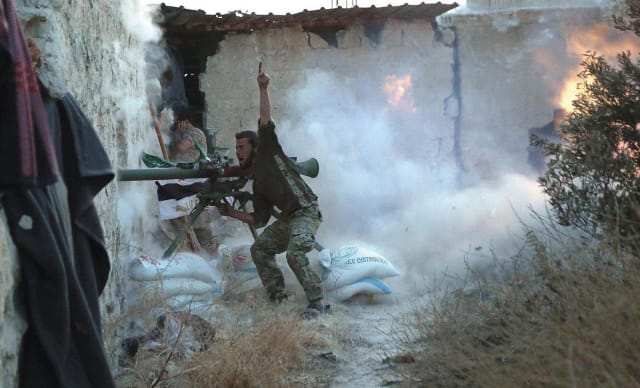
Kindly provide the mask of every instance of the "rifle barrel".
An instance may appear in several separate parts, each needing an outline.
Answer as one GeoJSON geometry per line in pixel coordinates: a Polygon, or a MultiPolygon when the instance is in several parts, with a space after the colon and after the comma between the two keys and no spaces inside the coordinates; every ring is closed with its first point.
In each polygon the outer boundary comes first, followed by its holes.
{"type": "Polygon", "coordinates": [[[207,178],[212,177],[213,173],[212,171],[201,170],[197,169],[186,169],[174,167],[170,167],[166,168],[153,168],[131,169],[117,169],[117,180],[122,181],[134,181],[157,180],[179,179],[196,178],[207,178]]]}

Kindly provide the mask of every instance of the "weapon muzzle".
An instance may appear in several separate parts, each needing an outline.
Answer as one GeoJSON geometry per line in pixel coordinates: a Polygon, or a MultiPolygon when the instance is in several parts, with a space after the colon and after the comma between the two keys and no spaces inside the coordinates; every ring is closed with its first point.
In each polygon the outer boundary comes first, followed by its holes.
{"type": "Polygon", "coordinates": [[[117,180],[122,181],[135,181],[158,180],[178,179],[197,178],[208,178],[212,176],[214,172],[210,171],[197,169],[187,169],[170,167],[172,168],[126,169],[117,169],[117,180]]]}
{"type": "Polygon", "coordinates": [[[319,164],[316,158],[311,158],[305,161],[295,163],[299,170],[300,174],[313,178],[317,177],[319,170],[319,164]]]}

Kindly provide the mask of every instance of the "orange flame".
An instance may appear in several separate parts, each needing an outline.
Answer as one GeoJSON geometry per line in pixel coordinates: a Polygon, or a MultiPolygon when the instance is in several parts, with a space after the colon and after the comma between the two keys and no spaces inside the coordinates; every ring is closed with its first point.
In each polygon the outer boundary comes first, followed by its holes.
{"type": "Polygon", "coordinates": [[[387,101],[389,105],[396,109],[412,112],[416,112],[416,108],[414,102],[412,86],[412,79],[411,75],[406,75],[402,77],[399,77],[395,75],[390,75],[385,78],[384,91],[387,97],[387,101]]]}
{"type": "MultiPolygon", "coordinates": [[[[558,106],[564,108],[567,112],[571,112],[573,110],[572,103],[578,96],[580,86],[582,86],[582,80],[576,75],[566,80],[560,92],[558,97],[556,97],[556,101],[553,106],[558,106]]],[[[574,70],[576,73],[581,70],[579,68],[574,70]]]]}
{"type": "MultiPolygon", "coordinates": [[[[640,45],[635,34],[624,33],[615,29],[606,23],[599,23],[587,28],[582,28],[568,27],[565,32],[567,53],[577,58],[581,58],[588,51],[594,52],[599,56],[603,56],[612,67],[617,64],[616,56],[621,52],[626,51],[630,51],[636,54],[640,49],[640,45]]],[[[579,78],[578,74],[582,69],[579,63],[569,71],[565,77],[561,87],[554,99],[554,105],[564,108],[568,111],[572,111],[572,103],[581,92],[584,82],[590,82],[589,78],[585,80],[579,78]]]]}

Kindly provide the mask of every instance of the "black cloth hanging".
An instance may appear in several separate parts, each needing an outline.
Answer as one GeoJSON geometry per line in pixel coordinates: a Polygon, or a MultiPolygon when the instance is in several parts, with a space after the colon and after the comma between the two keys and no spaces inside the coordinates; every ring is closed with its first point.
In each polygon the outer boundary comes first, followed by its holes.
{"type": "Polygon", "coordinates": [[[0,189],[14,185],[34,186],[52,183],[56,180],[56,162],[50,140],[36,76],[32,66],[30,57],[18,19],[13,0],[0,0],[0,165],[2,169],[0,176],[0,189]]]}
{"type": "Polygon", "coordinates": [[[0,0],[0,163],[3,167],[0,176],[0,196],[13,242],[16,246],[21,274],[18,289],[24,303],[27,329],[22,339],[19,362],[19,386],[26,388],[52,387],[56,388],[95,387],[115,387],[103,345],[98,298],[106,284],[110,269],[110,263],[99,218],[93,203],[94,198],[114,177],[108,157],[93,127],[71,96],[67,94],[60,100],[53,99],[38,85],[27,54],[24,38],[18,24],[13,0],[0,0]]]}
{"type": "Polygon", "coordinates": [[[12,238],[18,249],[28,328],[23,338],[19,366],[20,387],[113,387],[114,383],[103,347],[98,299],[106,284],[110,269],[109,257],[105,247],[100,221],[92,199],[114,176],[106,154],[93,128],[70,95],[66,95],[58,102],[47,97],[45,104],[56,152],[62,159],[60,174],[62,178],[58,183],[34,188],[17,188],[4,191],[3,204],[12,238]]]}

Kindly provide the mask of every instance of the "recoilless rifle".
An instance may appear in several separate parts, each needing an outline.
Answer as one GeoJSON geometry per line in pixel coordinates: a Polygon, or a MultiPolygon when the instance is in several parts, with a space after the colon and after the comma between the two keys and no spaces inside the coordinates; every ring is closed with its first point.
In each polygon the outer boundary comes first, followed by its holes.
{"type": "MultiPolygon", "coordinates": [[[[117,169],[117,181],[152,181],[172,179],[209,178],[197,195],[198,201],[196,205],[191,211],[185,224],[177,232],[175,237],[163,254],[163,258],[171,257],[187,237],[187,232],[207,206],[214,206],[218,204],[226,204],[244,212],[246,205],[251,199],[251,194],[243,189],[249,180],[249,176],[237,176],[223,177],[224,173],[233,161],[221,153],[222,148],[208,147],[215,152],[207,154],[197,142],[196,144],[200,154],[200,158],[192,163],[174,163],[153,155],[143,153],[141,159],[148,168],[130,169],[117,169]]],[[[315,157],[305,161],[296,163],[301,174],[310,177],[318,176],[319,165],[315,157]]],[[[256,237],[255,229],[251,227],[252,235],[256,237]]]]}

